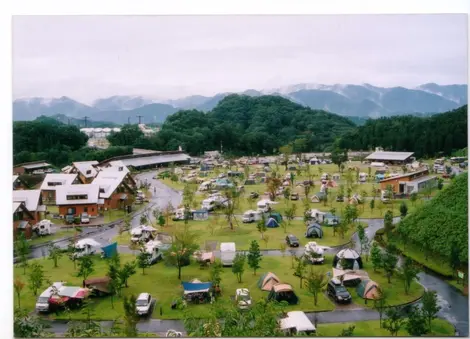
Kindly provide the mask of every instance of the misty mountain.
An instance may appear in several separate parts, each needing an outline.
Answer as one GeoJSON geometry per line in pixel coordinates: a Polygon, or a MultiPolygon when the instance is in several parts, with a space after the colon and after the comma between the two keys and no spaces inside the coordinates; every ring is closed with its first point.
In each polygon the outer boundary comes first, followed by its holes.
{"type": "Polygon", "coordinates": [[[130,110],[138,108],[153,103],[153,100],[146,99],[140,96],[113,96],[108,98],[98,99],[94,101],[92,106],[97,109],[103,111],[109,111],[113,110],[117,111],[124,110],[130,110]]]}
{"type": "MultiPolygon", "coordinates": [[[[69,124],[77,126],[80,128],[87,126],[88,127],[100,128],[107,127],[119,127],[120,125],[118,124],[106,121],[95,121],[91,120],[91,121],[87,119],[86,125],[85,124],[85,119],[73,118],[67,116],[63,114],[56,114],[58,115],[53,115],[46,118],[51,118],[57,120],[57,121],[65,124],[69,124]]],[[[45,116],[41,116],[36,119],[37,120],[45,119],[45,118],[45,116]]]]}
{"type": "Polygon", "coordinates": [[[468,92],[467,85],[451,85],[441,86],[437,84],[433,83],[430,83],[419,86],[418,89],[434,94],[441,96],[449,100],[452,100],[461,105],[467,104],[468,98],[468,92]]]}
{"type": "Polygon", "coordinates": [[[41,115],[48,116],[59,114],[64,114],[70,117],[83,117],[91,114],[97,111],[96,109],[76,101],[70,98],[63,96],[64,97],[54,99],[36,98],[18,99],[13,102],[13,120],[33,120],[41,115]]]}
{"type": "Polygon", "coordinates": [[[162,123],[166,118],[168,116],[176,112],[178,109],[170,105],[157,103],[154,103],[131,110],[107,111],[101,111],[97,112],[90,116],[92,120],[110,121],[119,124],[124,124],[128,123],[128,117],[131,123],[137,123],[139,120],[138,116],[141,116],[141,123],[162,123]]]}
{"type": "Polygon", "coordinates": [[[177,108],[186,109],[194,109],[199,106],[204,104],[206,102],[212,98],[213,97],[209,97],[198,95],[193,95],[195,96],[191,96],[179,99],[173,100],[168,100],[161,103],[165,103],[173,106],[177,108]]]}

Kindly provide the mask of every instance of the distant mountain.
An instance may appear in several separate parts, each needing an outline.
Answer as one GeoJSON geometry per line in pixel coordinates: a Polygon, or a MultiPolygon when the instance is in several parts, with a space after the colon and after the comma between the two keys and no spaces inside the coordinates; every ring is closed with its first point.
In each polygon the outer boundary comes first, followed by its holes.
{"type": "Polygon", "coordinates": [[[13,102],[13,116],[14,120],[33,120],[41,115],[50,116],[58,114],[65,114],[71,117],[83,117],[91,114],[97,111],[96,109],[76,101],[70,98],[64,96],[57,99],[34,98],[22,99],[18,99],[13,102]]]}
{"type": "Polygon", "coordinates": [[[153,103],[153,100],[146,99],[140,96],[130,97],[132,96],[113,96],[108,98],[100,99],[95,100],[92,106],[97,109],[102,111],[107,110],[105,111],[117,110],[115,111],[126,110],[130,110],[138,108],[153,103]]]}
{"type": "Polygon", "coordinates": [[[171,105],[177,108],[186,109],[194,109],[203,104],[212,98],[213,97],[208,97],[199,95],[196,95],[192,96],[179,99],[173,100],[168,100],[161,103],[163,103],[171,105]]]}
{"type": "Polygon", "coordinates": [[[451,85],[441,86],[434,83],[429,83],[419,86],[417,89],[441,96],[449,100],[454,101],[460,105],[467,104],[468,98],[468,92],[467,85],[451,85]]]}
{"type": "Polygon", "coordinates": [[[178,109],[170,105],[157,103],[153,103],[131,110],[109,111],[100,111],[95,113],[90,117],[94,120],[97,120],[114,122],[120,124],[124,124],[128,122],[129,117],[132,124],[138,122],[138,116],[141,116],[141,123],[160,123],[165,121],[166,117],[176,112],[178,109]]]}
{"type": "MultiPolygon", "coordinates": [[[[73,118],[67,116],[63,114],[59,114],[51,116],[46,118],[52,118],[61,123],[74,125],[80,128],[86,127],[85,126],[85,119],[73,118]]],[[[112,122],[100,121],[96,121],[87,119],[86,124],[87,127],[103,128],[104,127],[117,127],[121,125],[112,122]]],[[[44,119],[44,116],[40,116],[35,120],[39,120],[44,119]]]]}

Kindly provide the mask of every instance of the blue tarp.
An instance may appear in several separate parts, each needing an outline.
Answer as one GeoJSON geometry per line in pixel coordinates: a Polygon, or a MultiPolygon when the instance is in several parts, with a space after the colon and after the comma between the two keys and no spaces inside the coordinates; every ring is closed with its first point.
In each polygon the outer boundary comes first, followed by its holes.
{"type": "Polygon", "coordinates": [[[207,290],[211,288],[212,284],[211,282],[201,283],[182,282],[183,287],[185,292],[192,292],[203,291],[207,290]]]}
{"type": "Polygon", "coordinates": [[[113,256],[113,255],[117,253],[117,242],[111,244],[101,248],[104,254],[105,259],[106,258],[109,258],[113,256]]]}

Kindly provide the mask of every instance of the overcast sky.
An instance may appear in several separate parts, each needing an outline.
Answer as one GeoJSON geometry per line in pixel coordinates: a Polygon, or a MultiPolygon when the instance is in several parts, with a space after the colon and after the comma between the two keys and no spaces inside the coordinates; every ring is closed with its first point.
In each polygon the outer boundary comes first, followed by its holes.
{"type": "Polygon", "coordinates": [[[296,83],[353,84],[369,83],[379,86],[398,86],[411,87],[430,82],[442,84],[467,83],[467,15],[452,15],[268,16],[84,16],[13,17],[13,92],[15,98],[36,96],[49,97],[67,96],[88,103],[97,98],[115,95],[142,95],[157,98],[176,98],[195,94],[212,95],[220,92],[275,88],[296,83]]]}

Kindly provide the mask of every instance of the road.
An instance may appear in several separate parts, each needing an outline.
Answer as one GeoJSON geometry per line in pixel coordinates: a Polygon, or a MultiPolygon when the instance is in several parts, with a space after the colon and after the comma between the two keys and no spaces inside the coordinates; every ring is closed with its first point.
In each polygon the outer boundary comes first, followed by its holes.
{"type": "MultiPolygon", "coordinates": [[[[455,326],[460,336],[468,336],[468,320],[469,316],[468,309],[468,297],[464,296],[454,288],[440,278],[424,272],[419,274],[420,282],[426,289],[435,290],[438,294],[440,308],[439,317],[446,319],[455,326]]],[[[326,323],[349,322],[364,320],[373,320],[378,319],[378,313],[373,310],[365,309],[357,309],[352,310],[338,310],[330,312],[311,313],[307,315],[317,324],[326,323]]],[[[158,181],[152,178],[153,173],[144,173],[137,176],[139,180],[148,181],[151,185],[153,194],[153,187],[156,187],[156,193],[150,200],[150,205],[160,208],[164,208],[170,201],[173,206],[179,205],[182,199],[181,193],[170,188],[158,181]]],[[[179,331],[183,331],[184,327],[181,321],[175,320],[164,320],[152,319],[139,322],[139,331],[163,334],[169,329],[174,329],[179,331]]],[[[367,223],[366,233],[369,239],[373,239],[376,231],[383,227],[383,220],[377,219],[360,219],[361,222],[367,223]]],[[[108,243],[117,233],[116,228],[110,228],[89,236],[101,243],[108,243]]],[[[64,333],[66,327],[66,323],[59,321],[51,321],[51,330],[55,333],[64,333]]],[[[280,256],[283,254],[278,250],[267,250],[262,254],[270,256],[280,256]]],[[[132,227],[139,226],[139,216],[135,216],[132,221],[132,227]]],[[[131,251],[125,246],[120,246],[119,251],[120,253],[131,251]]],[[[358,247],[359,243],[356,233],[352,239],[358,247]]],[[[328,252],[335,253],[341,249],[336,247],[328,252]]],[[[110,326],[108,322],[104,322],[103,326],[110,326]]],[[[303,250],[299,249],[296,254],[301,254],[303,250]]],[[[395,218],[393,222],[398,222],[400,218],[395,218]]],[[[215,256],[220,256],[217,252],[215,256]]]]}

